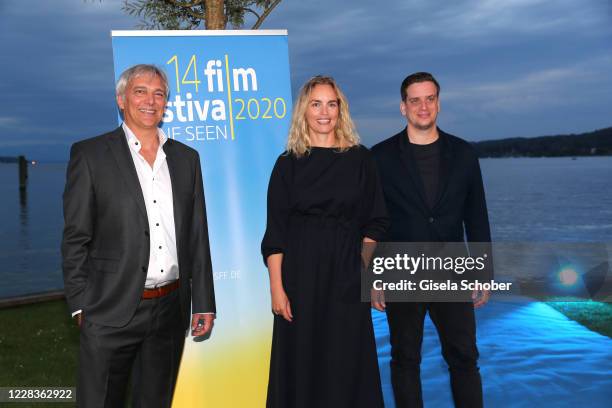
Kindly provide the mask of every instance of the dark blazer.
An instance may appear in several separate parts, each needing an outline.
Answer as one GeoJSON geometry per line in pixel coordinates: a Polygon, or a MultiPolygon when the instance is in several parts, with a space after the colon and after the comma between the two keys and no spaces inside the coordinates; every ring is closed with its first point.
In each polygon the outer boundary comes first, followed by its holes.
{"type": "MultiPolygon", "coordinates": [[[[121,327],[128,323],[134,314],[142,296],[149,259],[149,227],[144,199],[123,129],[119,127],[112,132],[76,143],[72,146],[64,196],[64,229],[62,247],[65,293],[71,313],[82,308],[85,320],[102,325],[121,327]]],[[[215,312],[215,302],[202,179],[199,156],[196,151],[169,138],[163,147],[171,177],[180,285],[179,292],[184,328],[189,326],[193,293],[193,312],[215,312]]]]}
{"type": "Polygon", "coordinates": [[[463,242],[465,237],[472,242],[491,242],[489,222],[481,173],[476,151],[468,142],[439,130],[441,146],[440,169],[440,178],[437,196],[433,208],[429,208],[426,201],[424,186],[416,165],[406,129],[373,147],[372,152],[376,160],[391,222],[387,237],[389,241],[402,242],[463,242]]]}

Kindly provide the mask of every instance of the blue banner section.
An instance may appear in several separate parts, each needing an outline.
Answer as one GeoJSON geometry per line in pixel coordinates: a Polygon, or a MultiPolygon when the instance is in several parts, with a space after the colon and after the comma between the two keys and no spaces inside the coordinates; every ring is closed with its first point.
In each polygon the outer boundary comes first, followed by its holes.
{"type": "Polygon", "coordinates": [[[153,63],[164,69],[168,76],[170,92],[162,126],[168,136],[189,145],[199,151],[202,163],[219,314],[223,316],[235,308],[239,319],[249,318],[249,311],[253,311],[253,299],[268,294],[266,278],[259,253],[259,245],[265,226],[265,201],[268,178],[275,159],[283,150],[291,114],[291,97],[287,37],[283,31],[264,32],[261,36],[255,31],[231,32],[192,32],[188,36],[183,32],[162,31],[131,32],[113,32],[114,65],[116,78],[128,67],[141,63],[153,63]],[[238,296],[245,283],[248,295],[238,296]]]}

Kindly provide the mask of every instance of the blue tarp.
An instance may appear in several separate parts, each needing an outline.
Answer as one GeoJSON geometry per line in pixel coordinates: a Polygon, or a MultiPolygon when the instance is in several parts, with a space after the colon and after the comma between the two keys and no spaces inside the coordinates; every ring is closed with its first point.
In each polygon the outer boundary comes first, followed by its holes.
{"type": "MultiPolygon", "coordinates": [[[[587,406],[591,408],[612,406],[612,339],[593,332],[543,303],[507,302],[492,301],[477,311],[477,332],[480,357],[479,363],[483,382],[485,407],[568,407],[587,406]]],[[[421,374],[425,407],[453,407],[447,367],[441,355],[439,342],[435,328],[427,316],[423,341],[421,374]]],[[[385,314],[373,310],[373,317],[386,407],[394,408],[389,366],[390,352],[388,328],[385,314]]]]}

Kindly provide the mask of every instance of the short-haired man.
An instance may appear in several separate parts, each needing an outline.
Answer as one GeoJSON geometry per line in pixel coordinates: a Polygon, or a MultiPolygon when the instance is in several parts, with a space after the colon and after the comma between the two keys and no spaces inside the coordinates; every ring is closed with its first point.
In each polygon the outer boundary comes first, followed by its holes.
{"type": "Polygon", "coordinates": [[[165,108],[168,95],[167,78],[162,70],[152,65],[136,65],[123,72],[116,86],[117,102],[124,120],[123,124],[112,132],[76,143],[72,146],[64,195],[64,229],[62,247],[65,292],[68,305],[80,328],[80,344],[77,401],[79,407],[123,407],[130,372],[133,366],[133,407],[170,407],[186,332],[190,322],[193,336],[202,336],[211,331],[215,314],[215,303],[202,178],[199,157],[196,151],[167,137],[159,127],[165,108]],[[190,319],[192,300],[194,313],[190,319]]]}
{"type": "MultiPolygon", "coordinates": [[[[463,242],[465,232],[468,242],[490,242],[490,230],[481,173],[476,152],[468,142],[437,129],[436,121],[440,106],[439,98],[440,86],[431,73],[419,72],[408,76],[402,83],[400,110],[407,121],[407,127],[396,135],[374,146],[372,150],[377,162],[391,223],[388,241],[403,242],[463,242]]],[[[478,408],[482,406],[482,387],[477,361],[478,357],[474,309],[486,303],[489,292],[474,293],[474,303],[399,303],[373,299],[373,306],[379,310],[386,309],[390,332],[392,384],[397,408],[422,407],[420,368],[424,318],[428,312],[438,331],[444,357],[449,367],[454,404],[458,407],[478,408]]]]}

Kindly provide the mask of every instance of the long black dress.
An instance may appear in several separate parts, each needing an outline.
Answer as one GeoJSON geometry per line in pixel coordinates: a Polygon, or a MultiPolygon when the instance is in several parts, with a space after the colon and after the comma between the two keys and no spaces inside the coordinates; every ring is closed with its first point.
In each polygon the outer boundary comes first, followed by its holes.
{"type": "Polygon", "coordinates": [[[294,321],[290,323],[275,315],[267,400],[267,407],[282,408],[302,407],[307,408],[375,408],[383,406],[378,364],[369,303],[360,303],[360,258],[363,236],[377,241],[383,238],[388,222],[381,188],[375,166],[368,150],[362,146],[355,146],[344,152],[331,148],[312,148],[310,154],[300,158],[285,154],[278,158],[272,173],[268,190],[267,228],[262,244],[264,262],[270,254],[283,253],[282,281],[291,305],[294,321]]]}

